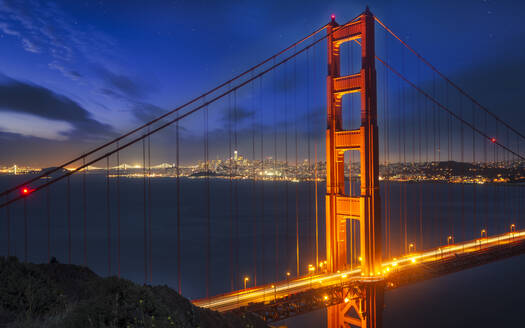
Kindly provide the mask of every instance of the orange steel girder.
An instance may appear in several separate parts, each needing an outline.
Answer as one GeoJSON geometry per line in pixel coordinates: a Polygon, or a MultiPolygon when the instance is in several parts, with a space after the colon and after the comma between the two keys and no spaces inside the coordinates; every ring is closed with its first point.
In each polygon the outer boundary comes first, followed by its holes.
{"type": "MultiPolygon", "coordinates": [[[[377,109],[374,27],[374,15],[367,9],[358,20],[340,28],[334,20],[327,28],[328,38],[327,115],[326,148],[326,183],[327,187],[326,202],[326,255],[328,270],[334,272],[347,269],[347,242],[346,223],[347,219],[359,221],[359,231],[361,266],[362,274],[367,277],[380,275],[381,267],[381,236],[379,183],[377,109]],[[345,194],[344,167],[344,153],[350,150],[359,150],[361,166],[361,188],[359,197],[352,197],[345,194]],[[340,47],[342,43],[352,41],[360,38],[362,51],[362,66],[359,73],[340,77],[340,47]],[[342,130],[342,99],[343,95],[359,91],[361,95],[361,124],[358,130],[342,130]]],[[[328,327],[381,327],[383,300],[383,289],[373,284],[363,288],[358,297],[346,303],[328,308],[328,327]]]]}

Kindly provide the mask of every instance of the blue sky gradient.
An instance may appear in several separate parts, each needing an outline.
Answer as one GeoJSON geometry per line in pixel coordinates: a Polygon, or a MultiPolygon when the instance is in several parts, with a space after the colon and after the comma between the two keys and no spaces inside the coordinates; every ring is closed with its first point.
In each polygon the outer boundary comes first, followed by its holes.
{"type": "Polygon", "coordinates": [[[186,101],[262,60],[326,23],[333,12],[341,23],[355,16],[368,4],[372,11],[444,73],[479,99],[485,105],[520,129],[525,122],[521,107],[525,87],[521,80],[525,70],[521,64],[525,54],[523,40],[525,36],[525,3],[512,1],[469,0],[465,1],[164,1],[22,1],[0,0],[0,165],[10,165],[16,162],[33,165],[50,165],[106,140],[186,101]]]}

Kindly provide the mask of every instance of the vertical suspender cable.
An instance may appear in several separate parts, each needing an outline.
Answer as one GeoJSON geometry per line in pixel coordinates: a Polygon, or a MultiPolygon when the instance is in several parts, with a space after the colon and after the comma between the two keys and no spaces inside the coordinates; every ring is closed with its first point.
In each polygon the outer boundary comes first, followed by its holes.
{"type": "MultiPolygon", "coordinates": [[[[519,222],[520,224],[520,219],[522,215],[521,209],[522,207],[521,201],[522,197],[521,196],[523,187],[519,185],[518,186],[518,194],[516,198],[517,200],[518,205],[516,219],[516,225],[518,226],[519,222]]],[[[521,172],[522,164],[520,159],[516,157],[517,162],[515,163],[516,165],[517,172],[521,172]]],[[[519,154],[520,154],[519,145],[519,136],[516,136],[517,152],[519,154]]]]}
{"type": "MultiPolygon", "coordinates": [[[[354,233],[354,227],[355,223],[353,219],[350,219],[350,237],[349,241],[350,245],[350,268],[353,269],[353,267],[355,256],[355,248],[354,246],[356,237],[354,233]]],[[[348,153],[349,157],[348,162],[348,168],[349,186],[348,195],[353,196],[352,170],[352,153],[350,150],[348,153]]],[[[347,43],[348,59],[348,64],[349,74],[354,74],[354,60],[351,43],[349,42],[347,43]]],[[[351,130],[353,128],[352,121],[352,114],[355,109],[354,102],[354,97],[350,96],[349,116],[349,120],[348,124],[351,130]]]]}
{"type": "MultiPolygon", "coordinates": [[[[407,138],[406,133],[407,127],[406,123],[407,117],[408,97],[407,95],[408,89],[403,87],[402,92],[403,99],[402,97],[403,111],[404,114],[402,118],[403,129],[402,127],[403,135],[403,168],[405,172],[405,178],[407,177],[407,173],[406,148],[407,138]]],[[[403,217],[404,247],[405,253],[408,253],[408,218],[407,213],[408,209],[407,194],[407,183],[405,180],[403,183],[403,217]]],[[[406,72],[404,51],[403,50],[402,63],[403,71],[406,72]]]]}
{"type": "Polygon", "coordinates": [[[229,136],[229,195],[229,205],[230,209],[229,218],[229,230],[230,234],[229,239],[229,255],[230,277],[230,288],[232,292],[234,289],[234,273],[233,250],[233,210],[233,167],[232,144],[232,111],[231,94],[228,97],[229,104],[228,105],[228,116],[229,120],[228,124],[229,136]]]}
{"type": "MultiPolygon", "coordinates": [[[[505,220],[507,225],[505,228],[505,230],[509,228],[510,226],[510,220],[512,213],[512,209],[511,207],[512,205],[509,199],[509,185],[506,181],[504,185],[504,190],[503,194],[505,198],[504,203],[504,205],[507,210],[506,220],[505,220]]],[[[506,160],[505,167],[508,171],[510,168],[510,156],[511,154],[507,151],[505,152],[506,156],[506,160]]],[[[506,141],[508,146],[510,146],[509,133],[509,129],[505,129],[507,130],[507,134],[506,141]]],[[[509,178],[508,174],[507,173],[507,178],[509,178]]]]}
{"type": "MultiPolygon", "coordinates": [[[[474,181],[473,186],[473,230],[474,234],[473,234],[472,238],[476,238],[477,225],[476,216],[477,205],[476,201],[476,189],[477,189],[476,185],[477,185],[476,181],[474,181]]],[[[475,129],[472,129],[472,161],[475,168],[476,168],[480,167],[476,164],[476,155],[475,134],[475,129]]],[[[472,106],[472,123],[475,128],[476,126],[474,104],[472,106]]],[[[478,178],[475,175],[474,179],[478,178]]]]}
{"type": "MultiPolygon", "coordinates": [[[[239,174],[238,169],[238,164],[237,160],[234,160],[234,173],[236,177],[234,181],[234,195],[235,217],[235,267],[236,279],[238,279],[240,274],[239,263],[239,251],[240,247],[239,234],[239,209],[238,186],[238,180],[237,178],[239,174]]],[[[238,142],[237,123],[238,119],[237,112],[237,90],[235,90],[233,94],[234,100],[234,149],[238,152],[238,142]]]]}
{"type": "MultiPolygon", "coordinates": [[[[390,97],[389,82],[389,76],[387,70],[385,70],[385,125],[386,131],[385,135],[386,155],[385,157],[386,163],[387,172],[390,173],[389,164],[390,166],[390,120],[389,101],[390,97]]],[[[388,238],[387,247],[387,253],[388,259],[391,259],[391,193],[391,187],[390,178],[386,182],[386,193],[385,197],[387,201],[386,214],[387,227],[386,232],[388,238]]],[[[385,37],[385,49],[387,60],[390,60],[388,42],[388,38],[385,37]]],[[[351,179],[350,181],[350,187],[351,185],[351,179]]]]}
{"type": "Polygon", "coordinates": [[[48,186],[46,190],[47,213],[47,259],[48,263],[50,263],[51,257],[51,221],[50,196],[50,192],[51,186],[48,186]]]}
{"type": "MultiPolygon", "coordinates": [[[[253,286],[257,286],[257,232],[256,193],[256,171],[255,142],[255,119],[256,121],[255,112],[256,112],[255,105],[255,99],[256,99],[254,87],[254,81],[251,82],[252,104],[252,125],[251,129],[252,149],[252,183],[251,187],[252,201],[252,226],[253,230],[252,243],[253,252],[252,256],[253,266],[253,286]]],[[[252,71],[252,79],[254,74],[252,71]]]]}
{"type": "MultiPolygon", "coordinates": [[[[452,195],[453,191],[452,189],[452,185],[450,181],[452,177],[452,173],[451,160],[452,162],[451,153],[452,155],[451,146],[451,129],[452,119],[450,115],[446,123],[447,125],[447,166],[446,164],[447,172],[446,179],[448,199],[448,204],[452,204],[452,195]]],[[[454,232],[453,233],[454,225],[453,218],[453,214],[450,208],[448,208],[447,212],[449,231],[447,236],[452,236],[454,232]]],[[[445,83],[445,90],[444,88],[445,96],[445,102],[447,107],[450,107],[449,100],[448,86],[445,83]]]]}
{"type": "Polygon", "coordinates": [[[144,284],[148,283],[148,275],[147,246],[147,208],[146,185],[146,160],[145,139],[142,139],[142,160],[143,158],[142,164],[143,186],[143,241],[144,263],[144,284]]]}
{"type": "MultiPolygon", "coordinates": [[[[436,113],[437,109],[435,104],[432,104],[432,125],[433,147],[433,163],[431,175],[437,168],[437,158],[436,154],[437,140],[436,113]]],[[[437,181],[432,182],[432,195],[431,199],[433,200],[434,207],[433,205],[432,225],[433,229],[432,230],[432,239],[435,244],[436,241],[435,235],[436,233],[436,224],[438,224],[439,226],[437,213],[438,213],[437,209],[439,206],[436,196],[436,185],[437,181]]],[[[436,84],[435,73],[432,73],[433,78],[432,79],[432,89],[433,87],[432,95],[435,100],[436,96],[436,84]]],[[[439,241],[439,234],[437,240],[439,241]]]]}
{"type": "Polygon", "coordinates": [[[71,229],[71,195],[70,180],[70,176],[68,176],[67,179],[66,199],[67,207],[66,212],[67,218],[68,238],[68,264],[71,264],[71,248],[72,244],[71,229]]]}
{"type": "MultiPolygon", "coordinates": [[[[428,133],[430,130],[429,115],[428,100],[429,99],[425,98],[425,129],[426,133],[425,142],[425,164],[427,168],[432,166],[429,166],[430,160],[430,155],[429,153],[431,148],[430,145],[430,137],[428,133]]],[[[424,245],[421,245],[419,249],[424,250],[424,245]]],[[[426,212],[428,217],[430,217],[428,209],[426,212]]],[[[425,176],[425,179],[428,179],[428,176],[425,176]]],[[[427,210],[428,208],[432,212],[428,205],[427,210]]],[[[428,238],[431,240],[432,242],[432,238],[428,238]]]]}
{"type": "MultiPolygon", "coordinates": [[[[387,120],[385,125],[386,129],[386,165],[390,172],[390,114],[390,88],[388,72],[385,70],[386,80],[385,86],[386,100],[387,120]]],[[[387,246],[388,252],[388,258],[391,259],[392,257],[392,205],[390,196],[392,186],[389,179],[387,182],[387,191],[386,198],[388,202],[387,211],[387,218],[388,226],[387,230],[388,240],[387,246]]],[[[385,44],[388,45],[388,40],[389,39],[385,38],[385,44]]],[[[387,52],[387,56],[389,57],[388,47],[385,51],[387,52]]],[[[351,179],[349,183],[352,183],[351,179]]]]}
{"type": "Polygon", "coordinates": [[[108,276],[111,275],[111,232],[110,209],[110,180],[109,169],[110,171],[109,162],[109,157],[110,156],[106,157],[106,203],[107,235],[108,257],[108,276]]]}
{"type": "MultiPolygon", "coordinates": [[[[263,243],[266,241],[265,236],[265,184],[265,176],[264,154],[264,108],[262,91],[263,87],[263,78],[261,77],[259,81],[259,90],[261,110],[260,121],[260,157],[261,161],[260,165],[260,169],[263,176],[261,183],[261,222],[260,226],[261,236],[261,242],[263,243]]],[[[261,248],[261,270],[263,282],[266,279],[265,274],[265,253],[266,248],[264,244],[261,248]]]]}
{"type": "Polygon", "coordinates": [[[314,192],[315,210],[315,244],[316,260],[315,265],[317,269],[319,266],[319,248],[318,241],[319,243],[318,221],[318,208],[317,175],[317,143],[315,143],[314,148],[314,157],[315,155],[314,162],[314,183],[315,189],[314,187],[315,193],[314,192]]]}
{"type": "MultiPolygon", "coordinates": [[[[424,249],[423,244],[423,189],[423,185],[422,181],[419,181],[419,241],[419,249],[422,250],[424,249]]],[[[422,118],[421,114],[422,108],[420,100],[422,98],[418,97],[417,100],[418,125],[418,168],[421,169],[422,165],[422,133],[421,135],[422,118]]],[[[420,69],[419,61],[417,67],[418,80],[418,84],[421,84],[420,69]]]]}
{"type": "MultiPolygon", "coordinates": [[[[82,178],[82,190],[83,212],[83,241],[84,245],[83,249],[84,255],[83,263],[87,268],[87,205],[86,184],[86,180],[87,166],[86,168],[81,171],[83,171],[82,178]]],[[[85,157],[83,157],[83,165],[85,165],[85,157]]]]}
{"type": "MultiPolygon", "coordinates": [[[[121,212],[120,205],[120,153],[118,150],[116,154],[117,158],[117,175],[116,179],[117,197],[117,263],[118,277],[120,278],[121,275],[120,256],[121,249],[120,248],[121,243],[120,236],[121,231],[120,220],[120,210],[121,212]]],[[[119,143],[117,140],[117,150],[119,147],[119,143]]]]}
{"type": "Polygon", "coordinates": [[[182,293],[181,286],[181,228],[180,195],[180,155],[179,132],[179,122],[177,119],[176,126],[176,192],[177,196],[176,201],[176,214],[177,236],[177,275],[178,293],[180,294],[182,293]]]}
{"type": "MultiPolygon", "coordinates": [[[[298,182],[295,185],[295,216],[296,250],[296,276],[299,277],[300,273],[299,247],[299,203],[298,182]]],[[[297,90],[294,93],[294,130],[295,152],[295,170],[296,180],[298,177],[298,135],[297,124],[298,120],[297,111],[297,90]]],[[[297,76],[297,61],[295,56],[294,58],[294,84],[296,84],[297,76]]],[[[296,52],[296,48],[294,46],[294,52],[296,52]]],[[[296,88],[293,89],[296,90],[296,88]]]]}
{"type": "MultiPolygon", "coordinates": [[[[283,172],[283,175],[285,179],[285,239],[284,243],[285,247],[286,267],[287,272],[289,269],[289,255],[290,257],[289,248],[289,186],[289,182],[288,149],[288,92],[286,92],[284,96],[284,100],[285,130],[284,142],[285,146],[285,164],[283,172]]],[[[284,84],[285,89],[288,82],[288,78],[287,65],[285,65],[284,70],[284,84]]]]}
{"type": "MultiPolygon", "coordinates": [[[[7,255],[8,257],[11,256],[11,233],[10,235],[11,229],[10,214],[9,205],[8,205],[5,207],[6,211],[7,231],[7,255]]],[[[9,200],[9,194],[6,194],[5,198],[6,200],[6,204],[9,200]]]]}
{"type": "MultiPolygon", "coordinates": [[[[413,204],[413,217],[414,217],[411,221],[414,223],[412,229],[412,238],[410,235],[410,231],[406,231],[409,237],[409,243],[418,242],[418,237],[417,239],[419,229],[420,221],[418,205],[419,201],[415,199],[415,194],[414,196],[412,192],[412,199],[411,203],[413,204]]],[[[417,157],[416,146],[416,124],[411,124],[411,131],[412,136],[411,140],[412,148],[412,156],[411,160],[409,164],[411,167],[411,172],[413,172],[417,157]]],[[[411,107],[414,111],[418,111],[417,104],[417,96],[415,90],[411,90],[412,94],[409,99],[411,107]]],[[[418,118],[414,117],[412,118],[415,122],[418,118]]],[[[408,228],[409,228],[413,225],[409,223],[408,228]]],[[[408,218],[412,217],[411,214],[408,218]]]]}
{"type": "MultiPolygon", "coordinates": [[[[404,165],[403,164],[402,159],[402,141],[401,143],[402,137],[402,123],[403,119],[402,110],[403,105],[402,102],[402,96],[403,90],[400,90],[397,96],[398,100],[398,144],[398,161],[400,166],[404,165]]],[[[401,181],[398,183],[399,187],[399,245],[399,255],[406,253],[403,246],[403,182],[401,181]]]]}
{"type": "MultiPolygon", "coordinates": [[[[308,170],[307,168],[308,176],[308,242],[310,249],[310,251],[315,250],[312,241],[314,233],[313,232],[313,227],[312,208],[311,204],[313,203],[312,198],[313,193],[311,179],[312,175],[311,174],[312,165],[311,167],[311,136],[310,132],[311,128],[310,116],[311,114],[312,92],[308,91],[307,114],[306,118],[307,122],[307,142],[308,170]]],[[[315,47],[313,47],[312,52],[312,65],[315,69],[316,56],[315,47]]],[[[314,80],[310,75],[310,70],[309,73],[309,81],[314,80]]],[[[315,258],[315,254],[313,254],[313,258],[315,258]]],[[[310,81],[308,85],[310,87],[310,81]]]]}
{"type": "MultiPolygon", "coordinates": [[[[498,211],[498,188],[499,190],[497,183],[494,183],[493,185],[494,199],[493,197],[494,209],[494,213],[498,213],[500,215],[498,211]]],[[[493,143],[493,150],[494,162],[493,166],[496,170],[498,167],[498,150],[496,144],[497,143],[493,143]]],[[[496,220],[496,233],[500,233],[501,231],[501,220],[499,216],[496,220]]],[[[496,140],[499,140],[498,128],[498,124],[496,120],[495,125],[495,136],[496,140]]]]}
{"type": "Polygon", "coordinates": [[[28,227],[27,208],[27,198],[26,196],[23,200],[23,204],[24,224],[24,262],[27,263],[28,261],[28,227]]]}
{"type": "MultiPolygon", "coordinates": [[[[278,185],[276,172],[277,172],[277,114],[276,94],[277,90],[276,79],[276,70],[272,71],[273,85],[273,148],[274,152],[273,157],[273,168],[274,174],[273,179],[274,207],[275,241],[275,275],[274,277],[275,281],[278,281],[279,271],[279,227],[278,204],[278,185]]],[[[273,62],[275,66],[275,57],[273,62]]]]}
{"type": "Polygon", "coordinates": [[[209,153],[208,148],[209,144],[208,133],[208,106],[204,106],[204,165],[205,169],[206,189],[206,235],[207,239],[206,250],[206,297],[209,297],[211,276],[211,232],[210,191],[209,166],[209,153]]]}
{"type": "MultiPolygon", "coordinates": [[[[437,150],[438,164],[438,168],[441,164],[441,127],[440,112],[438,112],[437,117],[437,150]]],[[[438,220],[437,224],[439,225],[438,236],[438,238],[441,245],[442,243],[443,239],[443,220],[441,206],[439,205],[438,204],[437,210],[438,220]]],[[[437,198],[437,203],[440,204],[442,200],[440,196],[440,195],[439,191],[436,196],[437,198]]]]}
{"type": "MultiPolygon", "coordinates": [[[[149,271],[149,282],[152,283],[152,210],[153,204],[152,206],[151,185],[151,147],[150,138],[149,134],[147,138],[147,142],[148,170],[147,188],[148,198],[148,220],[149,242],[148,249],[149,271]]],[[[148,133],[150,129],[148,126],[148,133]]]]}
{"type": "MultiPolygon", "coordinates": [[[[485,211],[483,227],[487,232],[488,226],[489,203],[489,193],[488,188],[485,188],[485,197],[486,195],[485,204],[485,211]]],[[[488,167],[487,142],[485,142],[487,141],[483,142],[484,153],[484,157],[485,167],[488,167]]],[[[487,113],[485,113],[484,125],[485,131],[489,131],[487,129],[487,113]]]]}
{"type": "MultiPolygon", "coordinates": [[[[465,200],[464,183],[461,183],[461,221],[462,229],[461,227],[462,233],[462,240],[466,242],[465,227],[465,200]]],[[[461,136],[460,139],[461,145],[460,143],[461,153],[461,162],[463,166],[465,161],[464,156],[464,125],[460,123],[460,132],[461,136]]],[[[460,96],[460,117],[463,118],[463,108],[462,99],[460,96]]]]}

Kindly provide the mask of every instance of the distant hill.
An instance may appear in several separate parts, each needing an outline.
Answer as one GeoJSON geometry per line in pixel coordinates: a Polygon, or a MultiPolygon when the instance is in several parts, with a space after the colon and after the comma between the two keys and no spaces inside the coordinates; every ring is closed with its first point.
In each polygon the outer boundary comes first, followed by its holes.
{"type": "MultiPolygon", "coordinates": [[[[53,178],[61,176],[66,173],[69,172],[67,169],[62,168],[58,168],[59,169],[58,170],[46,176],[48,176],[53,178]]],[[[49,168],[45,168],[41,169],[41,173],[44,174],[48,172],[51,172],[52,170],[57,169],[57,168],[58,167],[47,167],[49,168]]]]}
{"type": "Polygon", "coordinates": [[[133,328],[138,327],[216,327],[220,328],[239,327],[253,328],[268,327],[264,321],[253,315],[221,314],[211,310],[196,307],[168,286],[141,286],[128,280],[115,277],[101,278],[86,267],[62,264],[53,261],[49,264],[40,264],[22,263],[13,257],[8,258],[0,257],[0,327],[56,328],[111,327],[133,328]]]}
{"type": "Polygon", "coordinates": [[[196,172],[191,174],[190,177],[205,177],[207,176],[212,177],[217,176],[221,176],[221,175],[215,172],[214,172],[208,171],[210,172],[196,172]]]}

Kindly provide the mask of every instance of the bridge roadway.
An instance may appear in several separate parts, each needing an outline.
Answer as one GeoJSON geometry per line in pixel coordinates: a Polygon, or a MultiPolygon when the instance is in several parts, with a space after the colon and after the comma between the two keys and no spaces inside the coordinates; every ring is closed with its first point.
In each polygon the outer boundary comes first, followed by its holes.
{"type": "MultiPolygon", "coordinates": [[[[444,246],[420,253],[414,253],[382,264],[383,272],[372,277],[362,277],[359,268],[333,273],[313,274],[297,278],[223,294],[208,298],[194,300],[192,304],[222,312],[236,310],[257,304],[261,305],[274,303],[301,293],[313,290],[325,290],[330,287],[345,286],[364,281],[371,281],[386,280],[387,287],[396,287],[393,282],[389,282],[389,276],[396,277],[393,281],[403,284],[409,280],[416,281],[426,278],[422,277],[411,278],[403,283],[401,276],[414,276],[420,267],[429,268],[441,275],[460,270],[454,269],[439,273],[435,264],[446,264],[458,267],[458,262],[469,254],[480,257],[513,245],[525,245],[525,230],[520,230],[499,235],[491,236],[461,243],[444,246]]],[[[461,269],[475,266],[471,263],[461,269]]],[[[495,253],[496,258],[504,255],[495,253]]]]}

